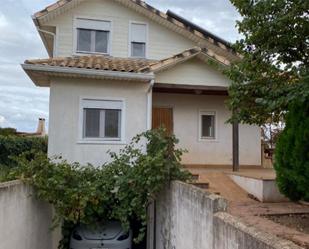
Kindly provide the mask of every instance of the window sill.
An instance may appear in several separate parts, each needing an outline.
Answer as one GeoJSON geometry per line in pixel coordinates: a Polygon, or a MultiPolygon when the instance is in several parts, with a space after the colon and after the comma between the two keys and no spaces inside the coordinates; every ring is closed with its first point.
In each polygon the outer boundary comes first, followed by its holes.
{"type": "Polygon", "coordinates": [[[207,138],[199,138],[198,141],[203,143],[207,142],[205,143],[217,143],[221,142],[217,139],[207,138]]]}
{"type": "Polygon", "coordinates": [[[76,144],[94,144],[111,145],[126,145],[126,142],[121,140],[113,140],[115,141],[111,140],[80,140],[76,142],[78,143],[76,144]]]}
{"type": "Polygon", "coordinates": [[[95,52],[85,51],[76,51],[73,55],[79,56],[80,55],[99,55],[110,56],[110,53],[95,52]]]}

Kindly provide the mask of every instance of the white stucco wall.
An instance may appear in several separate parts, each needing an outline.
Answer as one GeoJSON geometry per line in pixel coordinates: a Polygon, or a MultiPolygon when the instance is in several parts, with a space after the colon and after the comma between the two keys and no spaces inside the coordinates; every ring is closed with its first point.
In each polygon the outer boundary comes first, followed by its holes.
{"type": "MultiPolygon", "coordinates": [[[[160,107],[169,107],[173,108],[174,133],[180,141],[179,147],[187,149],[188,153],[184,154],[182,163],[191,164],[228,165],[232,165],[232,125],[224,123],[228,120],[230,113],[224,103],[227,97],[221,96],[190,95],[184,94],[171,94],[153,93],[153,106],[160,107]],[[205,140],[201,141],[199,138],[199,110],[208,111],[215,111],[217,116],[217,137],[214,141],[210,140],[205,140]]],[[[260,165],[261,161],[260,128],[255,126],[240,125],[240,165],[260,165]]]]}
{"type": "Polygon", "coordinates": [[[50,91],[50,112],[49,135],[49,145],[48,152],[49,156],[61,155],[65,159],[71,162],[90,163],[99,166],[110,159],[108,151],[118,152],[125,144],[101,144],[79,143],[79,103],[81,97],[102,99],[107,98],[123,99],[125,103],[125,142],[129,142],[136,135],[146,130],[147,126],[147,92],[149,85],[145,83],[109,81],[78,79],[61,79],[60,78],[52,80],[50,91]]]}
{"type": "Polygon", "coordinates": [[[13,249],[17,248],[30,249],[58,249],[58,243],[61,237],[61,232],[59,228],[55,230],[51,231],[53,216],[53,210],[51,205],[42,201],[38,201],[34,196],[34,192],[30,186],[26,185],[19,181],[11,181],[13,182],[0,183],[0,249],[13,249]]]}
{"type": "Polygon", "coordinates": [[[94,19],[112,21],[112,31],[111,35],[112,39],[111,55],[115,57],[129,57],[129,25],[130,21],[144,22],[148,24],[148,58],[153,59],[160,59],[165,58],[197,45],[186,38],[150,20],[146,17],[112,0],[92,0],[90,1],[85,1],[73,9],[58,17],[57,19],[45,24],[46,25],[57,27],[56,50],[55,56],[70,56],[74,53],[73,48],[73,20],[77,17],[90,17],[94,19]]]}
{"type": "Polygon", "coordinates": [[[213,67],[209,66],[204,62],[196,58],[194,58],[183,63],[179,64],[168,70],[157,74],[156,77],[156,82],[159,83],[177,84],[194,85],[218,86],[222,87],[226,87],[229,85],[229,81],[227,77],[226,77],[221,73],[213,67]]]}

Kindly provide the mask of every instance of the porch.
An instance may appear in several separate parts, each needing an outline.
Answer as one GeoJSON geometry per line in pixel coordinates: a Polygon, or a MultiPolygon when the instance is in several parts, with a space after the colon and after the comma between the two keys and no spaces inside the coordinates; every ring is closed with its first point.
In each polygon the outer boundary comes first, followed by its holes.
{"type": "Polygon", "coordinates": [[[157,128],[163,125],[169,133],[174,133],[179,140],[179,147],[189,151],[182,156],[182,164],[197,165],[230,165],[231,169],[237,170],[239,165],[257,166],[261,166],[261,151],[260,128],[256,126],[242,125],[238,126],[238,124],[233,125],[226,123],[231,114],[225,104],[228,98],[228,94],[227,87],[223,86],[174,84],[160,83],[155,83],[152,90],[152,128],[157,128]]]}

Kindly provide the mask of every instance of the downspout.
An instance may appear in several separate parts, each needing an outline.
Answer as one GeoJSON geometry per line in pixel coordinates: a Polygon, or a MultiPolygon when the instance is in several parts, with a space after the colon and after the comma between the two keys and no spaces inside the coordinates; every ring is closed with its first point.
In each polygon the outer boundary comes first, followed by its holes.
{"type": "Polygon", "coordinates": [[[155,81],[153,78],[151,81],[150,79],[150,84],[149,88],[147,92],[147,122],[146,126],[147,130],[151,130],[152,126],[152,92],[155,81]]]}

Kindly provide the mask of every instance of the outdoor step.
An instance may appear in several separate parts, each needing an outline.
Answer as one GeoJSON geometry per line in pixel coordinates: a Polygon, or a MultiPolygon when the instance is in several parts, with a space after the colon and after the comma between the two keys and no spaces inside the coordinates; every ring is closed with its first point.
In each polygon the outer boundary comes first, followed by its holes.
{"type": "Polygon", "coordinates": [[[209,183],[207,182],[196,182],[198,183],[193,183],[193,185],[202,189],[208,189],[209,187],[209,183]]]}
{"type": "Polygon", "coordinates": [[[199,180],[199,174],[192,174],[192,180],[196,180],[195,181],[199,180]]]}

